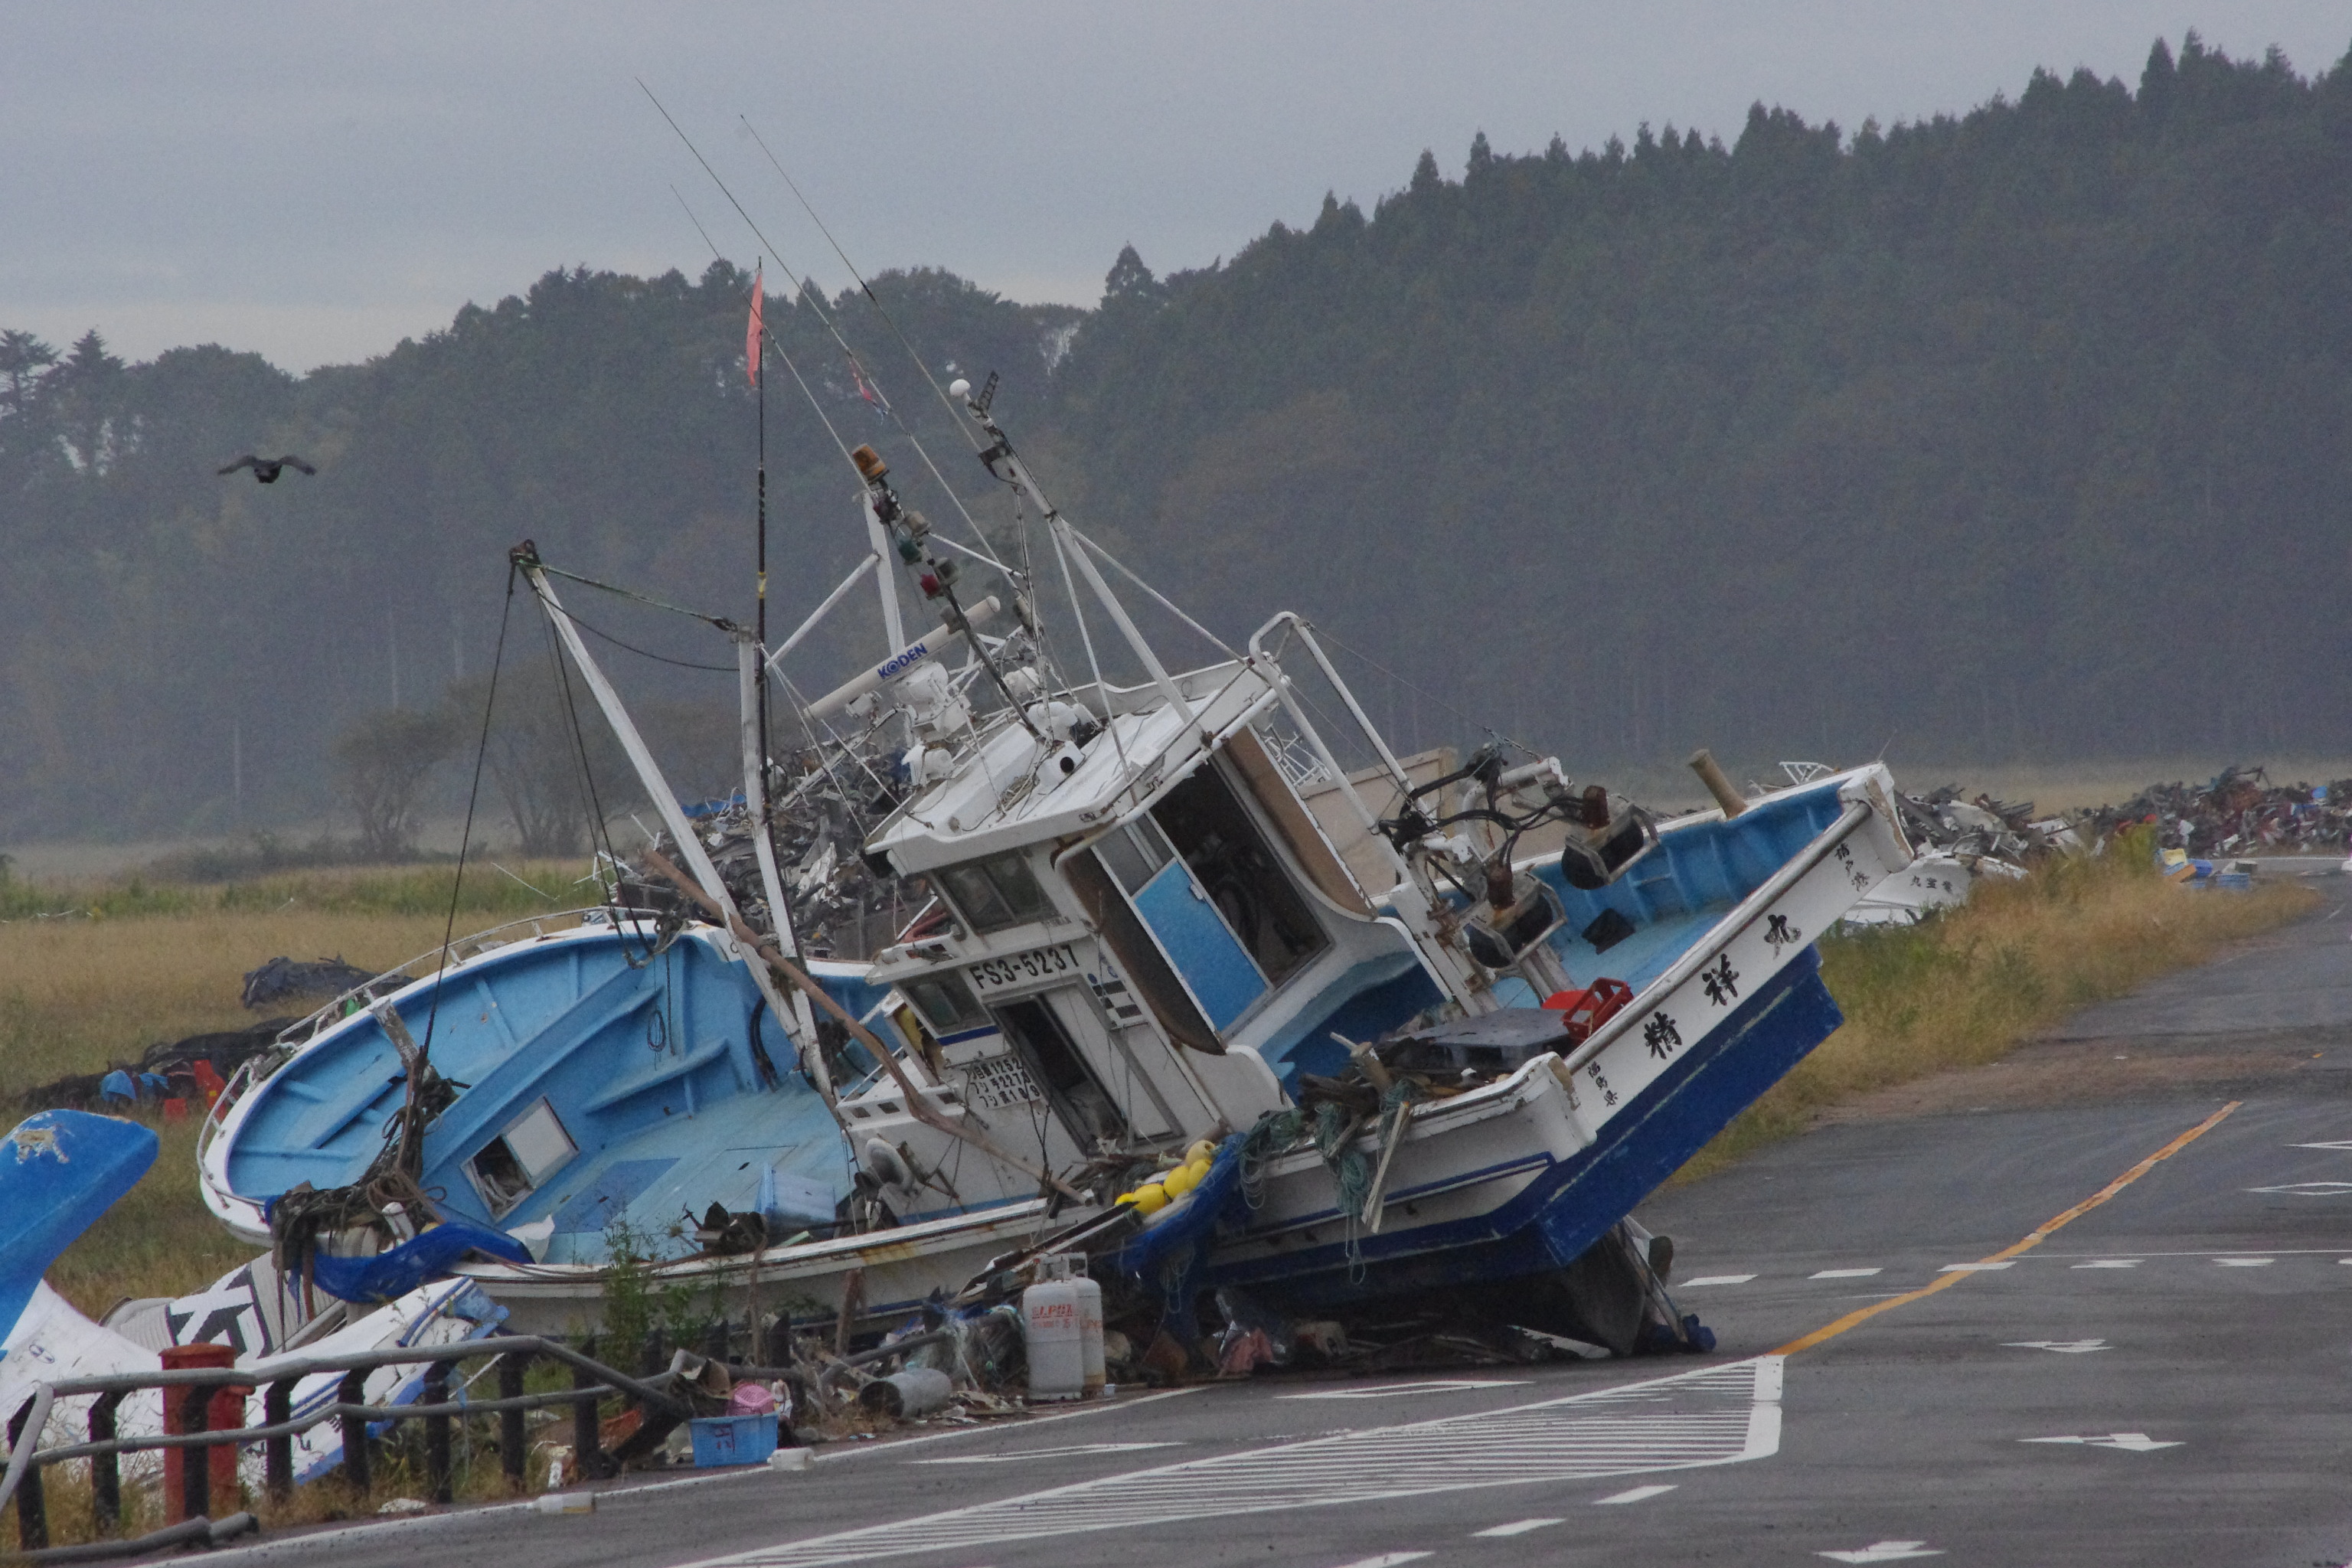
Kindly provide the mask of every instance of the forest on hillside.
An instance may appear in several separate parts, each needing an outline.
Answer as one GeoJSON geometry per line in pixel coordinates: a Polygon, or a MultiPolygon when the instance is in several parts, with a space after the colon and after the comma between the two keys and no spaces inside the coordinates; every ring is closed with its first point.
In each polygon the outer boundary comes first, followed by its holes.
{"type": "MultiPolygon", "coordinates": [[[[881,274],[866,296],[772,298],[769,328],[810,393],[772,371],[767,426],[775,618],[795,625],[864,551],[854,479],[836,443],[877,445],[922,507],[962,528],[912,438],[1012,561],[1019,524],[898,339],[934,377],[1003,375],[995,410],[1075,517],[1229,640],[1293,606],[1360,652],[1375,710],[1417,744],[1500,728],[1591,771],[1712,747],[1725,754],[2040,759],[2339,748],[2352,713],[2344,605],[2352,587],[2352,57],[2308,78],[2284,59],[2232,60],[2189,37],[2156,47],[2137,83],[2048,74],[1964,116],[1851,130],[1759,105],[1731,142],[1665,127],[1597,150],[1497,153],[1480,136],[1457,177],[1430,155],[1369,214],[1339,201],[1206,268],[1160,277],[1126,252],[1094,311],[1016,304],[930,268],[881,274]]],[[[499,634],[508,545],[530,536],[551,561],[698,608],[748,619],[756,422],[741,361],[749,275],[718,260],[697,279],[564,269],[376,360],[288,377],[254,356],[204,346],[124,365],[94,332],[70,346],[0,338],[0,838],[96,831],[218,831],[325,809],[335,737],[387,708],[424,710],[487,671],[499,634]],[[213,469],[242,451],[303,453],[320,471],[264,487],[213,469]]],[[[732,688],[724,675],[632,659],[629,677],[681,755],[732,688]]],[[[614,600],[608,630],[687,664],[726,658],[688,624],[614,600]]],[[[822,686],[880,647],[869,613],[796,655],[822,686]]],[[[547,664],[544,626],[518,613],[506,658],[547,664]]]]}

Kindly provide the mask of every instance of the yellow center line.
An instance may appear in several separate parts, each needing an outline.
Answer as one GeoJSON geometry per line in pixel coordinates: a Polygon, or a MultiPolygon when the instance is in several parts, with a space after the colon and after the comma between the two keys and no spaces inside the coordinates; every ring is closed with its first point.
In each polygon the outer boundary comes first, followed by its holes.
{"type": "MultiPolygon", "coordinates": [[[[2203,1121],[2183,1132],[2115,1179],[2095,1194],[2047,1221],[2016,1243],[1979,1262],[1988,1264],[2008,1261],[2036,1247],[2078,1217],[2106,1202],[2164,1161],[2222,1121],[2243,1102],[2231,1101],[2203,1121]]],[[[1815,1347],[1878,1315],[1929,1297],[1970,1277],[1967,1270],[1944,1274],[1921,1289],[1858,1310],[1781,1346],[1769,1353],[1785,1356],[1815,1347]]]]}

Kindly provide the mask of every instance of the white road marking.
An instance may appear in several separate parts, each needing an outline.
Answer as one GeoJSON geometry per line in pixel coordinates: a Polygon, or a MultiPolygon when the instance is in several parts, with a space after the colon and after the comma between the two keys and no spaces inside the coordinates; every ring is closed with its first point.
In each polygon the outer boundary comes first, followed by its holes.
{"type": "Polygon", "coordinates": [[[2141,1260],[2137,1258],[2124,1259],[2110,1258],[2095,1260],[2073,1265],[2075,1269],[2114,1269],[2137,1268],[2141,1260]]]}
{"type": "Polygon", "coordinates": [[[1595,1506],[1630,1504],[1639,1502],[1676,1489],[1674,1484],[1654,1484],[1636,1488],[1596,1500],[1595,1506]]]}
{"type": "Polygon", "coordinates": [[[1346,1390],[1338,1390],[1276,1396],[1284,1400],[1343,1400],[1373,1399],[1409,1394],[1453,1393],[1484,1388],[1522,1386],[1529,1380],[1433,1380],[1346,1390]]]}
{"type": "Polygon", "coordinates": [[[2152,1441],[2145,1433],[2113,1433],[2100,1436],[2062,1436],[2021,1439],[2024,1443],[2091,1446],[2136,1452],[2147,1452],[2183,1445],[2181,1441],[2152,1441]]]}
{"type": "Polygon", "coordinates": [[[2286,1194],[2312,1197],[2332,1197],[2352,1193],[2352,1182],[2337,1181],[2315,1181],[2244,1189],[2249,1193],[2286,1194]]]}
{"type": "Polygon", "coordinates": [[[2086,1353],[2111,1348],[2102,1338],[2073,1342],[2004,1342],[2004,1348],[2028,1348],[2070,1354],[2086,1353]]]}
{"type": "Polygon", "coordinates": [[[1685,1280],[1677,1289],[1685,1289],[1702,1287],[1742,1284],[1754,1280],[1758,1276],[1752,1273],[1701,1277],[1685,1280]]]}
{"type": "Polygon", "coordinates": [[[2348,1152],[2352,1152],[2352,1141],[2336,1141],[2332,1142],[2308,1142],[2287,1145],[2293,1148],[2348,1152]]]}
{"type": "Polygon", "coordinates": [[[1135,1441],[1064,1446],[986,1455],[962,1455],[945,1458],[908,1460],[909,1464],[930,1465],[956,1465],[1007,1463],[1037,1458],[1071,1457],[1153,1449],[1181,1445],[1170,1441],[1135,1441]]]}
{"type": "Polygon", "coordinates": [[[2213,1259],[2217,1267],[2252,1268],[2269,1266],[2274,1262],[2274,1258],[2268,1257],[2225,1257],[2213,1259]]]}
{"type": "Polygon", "coordinates": [[[1359,1431],[1174,1463],[707,1560],[742,1568],[808,1568],[949,1552],[975,1557],[1005,1542],[1306,1508],[1383,1503],[1405,1497],[1513,1485],[1545,1485],[1719,1466],[1771,1457],[1780,1447],[1782,1358],[1768,1355],[1727,1365],[1511,1407],[1359,1431]]]}
{"type": "Polygon", "coordinates": [[[1943,1273],[1957,1273],[2001,1270],[2013,1267],[2015,1259],[1964,1263],[1944,1266],[1938,1271],[1943,1273]]]}
{"type": "Polygon", "coordinates": [[[1875,1276],[1884,1271],[1880,1267],[1825,1269],[1809,1276],[1812,1279],[1859,1279],[1875,1276]]]}
{"type": "Polygon", "coordinates": [[[1516,1536],[1562,1523],[1563,1520],[1557,1518],[1532,1518],[1493,1527],[1473,1532],[1474,1538],[1500,1538],[1516,1536]]]}
{"type": "Polygon", "coordinates": [[[1849,1563],[1870,1563],[1942,1554],[1941,1550],[1928,1549],[1922,1541],[1883,1541],[1863,1548],[1841,1551],[1822,1551],[1817,1555],[1849,1563]]]}
{"type": "MultiPolygon", "coordinates": [[[[2148,1251],[2137,1255],[2137,1259],[2183,1258],[2207,1258],[2238,1256],[2235,1252],[2204,1249],[2174,1251],[2148,1251]]],[[[2273,1253],[2277,1256],[2332,1256],[2338,1248],[2275,1248],[2273,1253]]],[[[2042,1253],[2037,1255],[2037,1260],[2057,1261],[2068,1258],[2089,1258],[2096,1255],[2060,1253],[2042,1253]]]]}
{"type": "Polygon", "coordinates": [[[1362,1559],[1342,1566],[1342,1568],[1394,1568],[1398,1565],[1429,1557],[1433,1554],[1425,1550],[1386,1553],[1373,1557],[1362,1559]]]}

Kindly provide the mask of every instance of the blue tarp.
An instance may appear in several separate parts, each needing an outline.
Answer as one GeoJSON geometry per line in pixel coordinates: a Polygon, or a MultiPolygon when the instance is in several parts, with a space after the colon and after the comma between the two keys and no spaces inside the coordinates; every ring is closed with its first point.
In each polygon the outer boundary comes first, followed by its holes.
{"type": "Polygon", "coordinates": [[[337,1258],[317,1253],[310,1262],[310,1279],[320,1290],[347,1302],[373,1305],[391,1301],[445,1274],[468,1251],[478,1251],[504,1261],[527,1264],[532,1261],[526,1246],[509,1235],[460,1220],[444,1220],[407,1241],[369,1258],[337,1258]]]}

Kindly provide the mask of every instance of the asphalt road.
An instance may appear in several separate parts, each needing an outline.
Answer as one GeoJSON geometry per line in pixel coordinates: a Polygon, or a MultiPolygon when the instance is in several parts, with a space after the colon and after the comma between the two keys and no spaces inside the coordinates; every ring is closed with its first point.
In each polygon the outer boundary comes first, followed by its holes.
{"type": "Polygon", "coordinates": [[[2352,1557],[2352,930],[2340,878],[2325,879],[2328,906],[2297,927],[2074,1020],[2049,1047],[2061,1104],[1875,1116],[1827,1127],[1644,1205],[1645,1222],[1677,1237],[1677,1294],[1719,1334],[1716,1354],[1333,1382],[1268,1380],[1130,1397],[1059,1415],[824,1450],[808,1473],[723,1472],[604,1491],[593,1516],[550,1517],[511,1508],[287,1537],[207,1561],[466,1565],[894,1563],[912,1568],[1052,1567],[1124,1562],[1282,1568],[1884,1562],[1940,1557],[1955,1564],[2341,1564],[2352,1557]],[[2249,1063],[2241,1083],[2154,1071],[2082,1088],[2084,1052],[2132,1065],[2167,1053],[2249,1063]]]}

